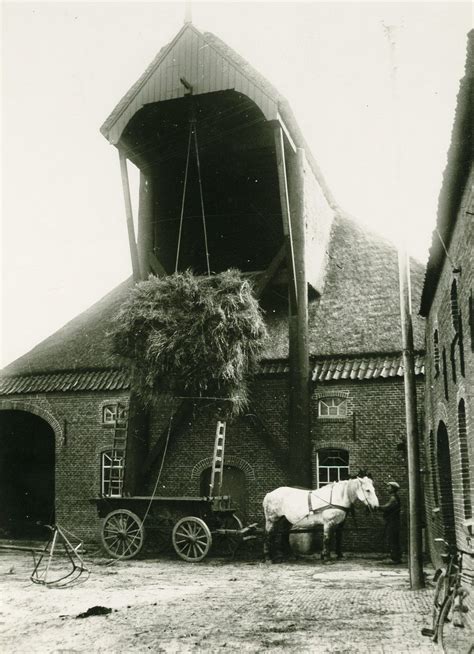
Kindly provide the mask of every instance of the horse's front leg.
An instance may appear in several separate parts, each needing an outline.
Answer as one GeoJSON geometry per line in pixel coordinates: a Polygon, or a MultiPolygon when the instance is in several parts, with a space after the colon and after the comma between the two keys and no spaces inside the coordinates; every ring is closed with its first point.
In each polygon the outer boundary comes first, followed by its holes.
{"type": "Polygon", "coordinates": [[[324,524],[323,531],[323,545],[321,555],[321,560],[325,560],[330,561],[330,549],[331,527],[329,524],[324,524]]]}
{"type": "Polygon", "coordinates": [[[263,543],[264,562],[271,563],[272,541],[274,536],[273,531],[274,523],[266,518],[265,525],[263,543]]]}

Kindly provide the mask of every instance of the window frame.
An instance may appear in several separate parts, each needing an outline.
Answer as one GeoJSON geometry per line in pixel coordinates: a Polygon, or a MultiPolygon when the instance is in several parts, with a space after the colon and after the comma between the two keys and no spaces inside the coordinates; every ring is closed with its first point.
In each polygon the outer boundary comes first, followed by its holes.
{"type": "Polygon", "coordinates": [[[331,483],[343,480],[348,479],[350,475],[350,454],[347,449],[335,447],[320,448],[316,453],[316,488],[321,488],[331,483]],[[348,461],[342,465],[321,465],[321,457],[325,455],[335,458],[342,453],[344,458],[348,461]],[[326,480],[321,480],[321,471],[323,470],[327,471],[326,480]],[[335,477],[329,472],[332,471],[337,470],[336,479],[331,479],[331,476],[335,477]],[[341,477],[341,470],[345,471],[341,477]]]}
{"type": "Polygon", "coordinates": [[[113,451],[112,449],[108,449],[101,452],[100,463],[100,480],[101,496],[106,497],[123,497],[123,489],[125,465],[124,463],[125,457],[125,452],[122,450],[117,450],[115,459],[112,457],[113,451]],[[111,492],[111,486],[114,481],[118,484],[119,490],[116,492],[111,492]],[[112,479],[112,470],[117,470],[119,474],[118,475],[118,479],[112,479]],[[116,460],[120,462],[118,466],[113,465],[114,460],[116,460]],[[106,474],[106,471],[110,471],[109,475],[106,474]],[[107,457],[109,461],[108,465],[106,461],[107,457]]]}
{"type": "Polygon", "coordinates": [[[323,420],[345,420],[348,416],[348,396],[334,395],[329,394],[327,395],[322,395],[317,397],[317,418],[323,420]],[[327,407],[328,411],[327,413],[321,413],[321,405],[323,404],[327,407]],[[331,414],[330,410],[335,408],[338,409],[336,413],[331,414]],[[339,407],[343,408],[345,412],[341,413],[339,407]],[[332,401],[332,405],[328,403],[332,401]],[[333,403],[338,402],[338,405],[333,403]]]}

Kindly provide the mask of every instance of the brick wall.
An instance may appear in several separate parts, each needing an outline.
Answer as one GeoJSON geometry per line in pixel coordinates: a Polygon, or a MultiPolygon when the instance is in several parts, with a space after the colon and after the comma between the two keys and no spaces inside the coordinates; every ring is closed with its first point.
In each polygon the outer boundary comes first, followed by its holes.
{"type": "MultiPolygon", "coordinates": [[[[454,528],[458,547],[469,550],[469,543],[463,530],[462,523],[473,516],[474,500],[474,357],[473,351],[474,329],[472,311],[474,284],[473,258],[474,244],[474,207],[472,191],[474,168],[471,172],[458,213],[456,224],[449,248],[449,258],[445,260],[428,318],[426,335],[427,353],[426,384],[426,436],[425,463],[427,471],[426,494],[426,507],[431,556],[436,564],[440,563],[439,552],[433,539],[447,536],[447,515],[446,498],[439,469],[441,454],[439,450],[438,433],[446,428],[451,469],[454,528]],[[462,351],[453,321],[451,301],[453,282],[456,283],[458,302],[462,324],[462,351]],[[465,425],[459,423],[459,412],[460,402],[464,405],[465,425]],[[443,352],[446,352],[446,376],[443,367],[443,352]],[[453,273],[453,267],[460,269],[459,273],[453,273]],[[463,372],[461,355],[465,361],[463,372]]],[[[470,570],[471,584],[474,578],[474,562],[472,557],[466,557],[466,568],[470,570]]],[[[471,596],[472,609],[471,616],[474,611],[474,603],[471,596]]]]}
{"type": "MultiPolygon", "coordinates": [[[[312,401],[313,429],[313,457],[314,485],[316,485],[316,460],[318,451],[325,448],[340,448],[349,451],[350,474],[357,473],[359,469],[366,469],[372,475],[376,492],[380,502],[386,502],[389,498],[384,484],[385,480],[395,480],[401,485],[400,496],[402,503],[402,548],[406,553],[407,494],[408,490],[406,466],[406,435],[403,379],[396,378],[352,382],[348,381],[319,384],[314,388],[312,401]],[[318,397],[347,396],[347,417],[334,419],[318,417],[318,397]]],[[[348,516],[344,536],[345,548],[364,551],[384,551],[384,523],[380,513],[367,515],[364,507],[357,502],[355,520],[348,516]]],[[[423,406],[423,381],[420,377],[417,381],[417,398],[420,427],[422,420],[420,410],[423,406]]]]}
{"type": "MultiPolygon", "coordinates": [[[[351,473],[362,467],[371,471],[380,500],[387,500],[382,482],[388,478],[395,479],[402,485],[401,500],[406,503],[406,464],[404,448],[405,433],[403,387],[402,379],[380,379],[370,382],[350,381],[322,384],[312,389],[312,409],[313,469],[316,464],[316,453],[321,446],[343,448],[349,451],[351,473]],[[342,420],[325,420],[317,417],[317,402],[320,395],[330,395],[335,392],[347,393],[348,408],[347,417],[342,420]]],[[[100,494],[100,453],[112,446],[113,428],[101,425],[102,405],[127,400],[127,394],[98,393],[93,394],[77,393],[30,397],[30,403],[47,403],[49,413],[64,427],[63,441],[56,442],[56,519],[63,526],[87,540],[97,540],[99,525],[96,509],[89,501],[100,494]]],[[[276,376],[257,379],[252,392],[252,404],[247,415],[228,423],[225,453],[226,463],[240,469],[245,478],[247,503],[242,509],[245,520],[263,522],[261,503],[266,492],[288,483],[286,471],[286,451],[288,439],[288,388],[286,378],[276,376]]],[[[216,425],[215,406],[196,403],[194,410],[181,432],[170,439],[156,494],[165,496],[200,495],[201,473],[211,465],[216,425]]],[[[345,536],[345,549],[382,551],[383,547],[383,525],[380,516],[367,516],[363,507],[358,507],[355,521],[349,516],[345,536]]],[[[154,445],[159,437],[166,438],[169,419],[176,407],[176,401],[163,400],[150,413],[150,446],[154,445]]],[[[145,482],[145,493],[152,494],[162,462],[161,454],[154,463],[145,482]]]]}

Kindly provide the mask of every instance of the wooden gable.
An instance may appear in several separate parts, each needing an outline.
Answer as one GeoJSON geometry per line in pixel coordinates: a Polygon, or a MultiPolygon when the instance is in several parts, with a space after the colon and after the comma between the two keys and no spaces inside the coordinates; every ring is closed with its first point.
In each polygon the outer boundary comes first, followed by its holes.
{"type": "Polygon", "coordinates": [[[198,30],[191,24],[187,22],[170,44],[161,50],[149,67],[114,109],[101,128],[102,133],[114,146],[118,143],[124,129],[132,117],[144,106],[148,104],[185,97],[187,91],[180,79],[184,78],[193,88],[193,94],[197,95],[226,90],[234,90],[245,95],[259,107],[267,120],[278,119],[278,98],[269,93],[269,84],[259,83],[259,77],[250,74],[223,50],[214,39],[198,30]]]}

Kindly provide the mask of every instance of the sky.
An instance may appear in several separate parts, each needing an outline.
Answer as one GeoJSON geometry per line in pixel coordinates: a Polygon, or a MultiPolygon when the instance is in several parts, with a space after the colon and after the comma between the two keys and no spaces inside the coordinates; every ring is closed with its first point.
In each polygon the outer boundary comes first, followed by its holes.
{"type": "MultiPolygon", "coordinates": [[[[99,133],[100,125],[158,52],[182,28],[185,12],[184,2],[53,2],[45,3],[5,2],[1,5],[2,40],[1,283],[1,366],[7,365],[80,313],[130,275],[131,270],[117,150],[99,133]]],[[[309,145],[338,204],[366,226],[395,241],[404,240],[410,253],[424,263],[435,222],[438,196],[449,145],[459,81],[464,71],[466,36],[472,24],[472,4],[453,2],[222,2],[192,3],[192,20],[198,29],[214,32],[244,57],[286,96],[309,145]],[[395,74],[385,26],[396,26],[395,74]]],[[[134,204],[138,197],[137,178],[131,171],[134,204]]]]}

